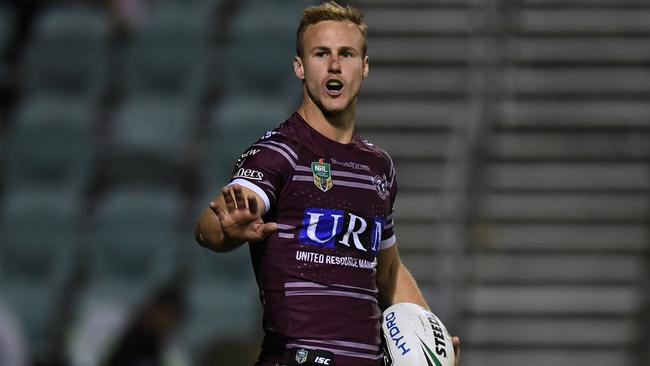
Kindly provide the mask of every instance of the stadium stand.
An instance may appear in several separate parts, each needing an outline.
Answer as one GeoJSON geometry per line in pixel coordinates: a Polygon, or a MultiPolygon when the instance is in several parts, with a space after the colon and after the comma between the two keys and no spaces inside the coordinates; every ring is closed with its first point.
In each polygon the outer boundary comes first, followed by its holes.
{"type": "Polygon", "coordinates": [[[188,161],[191,141],[195,132],[195,110],[182,101],[149,96],[140,98],[130,98],[117,108],[111,126],[111,135],[107,136],[106,147],[102,153],[102,159],[106,162],[105,173],[110,180],[117,182],[148,182],[154,185],[168,185],[180,187],[189,175],[188,161]]]}
{"type": "Polygon", "coordinates": [[[66,314],[59,312],[59,303],[67,297],[66,285],[76,273],[73,264],[79,244],[78,209],[67,197],[58,196],[56,192],[36,190],[28,190],[9,196],[3,202],[0,221],[0,284],[2,298],[17,315],[21,322],[27,343],[27,347],[34,360],[42,361],[60,335],[55,328],[66,314]]]}
{"type": "Polygon", "coordinates": [[[77,315],[71,329],[71,339],[69,343],[70,361],[75,365],[98,365],[133,314],[135,310],[162,286],[173,282],[177,276],[179,247],[183,241],[179,216],[182,212],[182,196],[176,191],[170,189],[128,185],[112,185],[110,190],[100,197],[91,218],[86,236],[83,254],[89,269],[89,279],[80,298],[77,315]]]}
{"type": "Polygon", "coordinates": [[[126,80],[124,97],[128,98],[145,97],[164,97],[172,99],[176,102],[182,100],[191,105],[197,101],[203,91],[203,81],[206,70],[204,52],[204,42],[208,33],[206,23],[198,22],[183,12],[164,11],[160,9],[155,12],[141,25],[135,29],[127,46],[124,64],[126,80]]]}
{"type": "MultiPolygon", "coordinates": [[[[435,313],[463,340],[462,365],[647,365],[650,361],[648,247],[650,131],[649,110],[650,6],[646,0],[400,0],[353,0],[364,12],[369,26],[370,75],[363,86],[357,118],[361,135],[390,152],[400,178],[396,217],[401,257],[416,276],[435,313]]],[[[0,297],[21,321],[32,360],[51,359],[55,347],[75,365],[97,365],[141,301],[172,276],[187,290],[188,319],[178,336],[193,363],[201,366],[206,350],[252,349],[259,343],[259,303],[245,248],[222,257],[197,246],[192,239],[192,221],[227,179],[234,162],[246,147],[295,110],[301,96],[292,69],[295,29],[305,1],[162,0],[154,2],[141,23],[134,24],[126,36],[117,34],[115,21],[103,7],[72,4],[47,5],[37,18],[13,66],[3,57],[0,63],[0,82],[12,95],[0,95],[0,297]],[[70,283],[83,277],[86,286],[70,283]],[[83,263],[89,277],[78,273],[83,263]]],[[[4,51],[15,32],[12,7],[0,4],[0,50],[4,51]]]]}
{"type": "Polygon", "coordinates": [[[443,315],[447,326],[463,337],[463,364],[474,365],[562,364],[635,365],[643,343],[647,280],[648,159],[647,76],[648,3],[640,1],[562,1],[543,0],[502,2],[388,1],[359,1],[373,27],[370,35],[371,75],[383,78],[374,85],[369,77],[364,102],[360,104],[359,119],[379,123],[363,125],[369,139],[389,148],[396,161],[401,190],[397,205],[402,256],[420,282],[434,310],[443,315]],[[427,135],[428,147],[408,146],[397,141],[415,141],[413,130],[427,135]],[[377,44],[397,47],[378,55],[373,53],[377,44]],[[477,108],[477,133],[466,127],[472,125],[472,108],[477,108]],[[412,69],[431,77],[418,80],[409,77],[412,69]],[[428,101],[416,104],[412,101],[419,94],[429,93],[428,101]],[[402,69],[408,83],[399,84],[402,69]],[[467,151],[454,149],[460,141],[467,151]],[[440,22],[424,23],[423,16],[440,22]],[[432,262],[441,266],[432,273],[432,262]],[[608,329],[612,336],[599,336],[608,329]],[[399,131],[389,126],[399,124],[399,131]]]}
{"type": "Polygon", "coordinates": [[[107,81],[110,22],[107,15],[103,12],[82,7],[49,7],[38,19],[33,30],[32,40],[28,45],[24,56],[21,87],[23,93],[28,96],[43,94],[54,94],[76,98],[79,103],[97,103],[105,90],[107,81]]]}

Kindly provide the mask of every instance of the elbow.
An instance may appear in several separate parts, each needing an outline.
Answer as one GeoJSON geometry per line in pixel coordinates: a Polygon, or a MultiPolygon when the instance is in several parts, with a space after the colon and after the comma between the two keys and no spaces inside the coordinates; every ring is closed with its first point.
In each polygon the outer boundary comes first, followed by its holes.
{"type": "Polygon", "coordinates": [[[201,246],[208,249],[215,251],[219,251],[217,245],[211,240],[210,240],[208,235],[204,235],[201,229],[201,222],[199,221],[196,225],[195,227],[194,234],[195,241],[201,246]]]}

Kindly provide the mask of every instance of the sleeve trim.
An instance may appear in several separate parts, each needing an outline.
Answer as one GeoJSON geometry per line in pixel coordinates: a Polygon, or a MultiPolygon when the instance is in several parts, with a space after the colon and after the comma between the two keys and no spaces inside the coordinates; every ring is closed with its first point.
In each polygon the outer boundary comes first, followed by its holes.
{"type": "Polygon", "coordinates": [[[265,205],[265,210],[262,214],[266,214],[270,209],[271,204],[268,196],[261,188],[247,180],[238,178],[231,181],[227,186],[238,184],[247,188],[258,194],[263,201],[265,205]]]}
{"type": "Polygon", "coordinates": [[[396,237],[397,236],[393,235],[387,239],[381,241],[380,244],[379,249],[381,250],[386,249],[392,246],[396,243],[396,237]]]}

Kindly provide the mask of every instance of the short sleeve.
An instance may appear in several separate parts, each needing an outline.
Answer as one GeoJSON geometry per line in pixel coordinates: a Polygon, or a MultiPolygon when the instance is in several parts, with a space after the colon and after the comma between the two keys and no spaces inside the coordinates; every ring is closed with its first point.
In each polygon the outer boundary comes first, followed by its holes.
{"type": "Polygon", "coordinates": [[[265,204],[265,213],[276,204],[278,193],[286,182],[288,176],[294,171],[298,157],[293,147],[280,133],[268,133],[265,137],[259,140],[248,148],[239,158],[235,164],[229,185],[239,184],[253,191],[261,197],[265,204]]]}
{"type": "Polygon", "coordinates": [[[396,236],[394,232],[394,221],[393,217],[394,211],[394,207],[397,191],[397,183],[396,172],[391,158],[386,153],[386,156],[389,162],[389,173],[387,174],[386,183],[389,194],[388,198],[390,203],[389,209],[386,218],[381,237],[380,246],[380,250],[388,248],[396,243],[396,236]]]}

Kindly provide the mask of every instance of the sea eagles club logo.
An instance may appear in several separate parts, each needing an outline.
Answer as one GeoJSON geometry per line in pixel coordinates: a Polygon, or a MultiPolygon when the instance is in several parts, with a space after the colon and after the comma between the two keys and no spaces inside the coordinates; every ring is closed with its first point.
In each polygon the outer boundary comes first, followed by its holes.
{"type": "Polygon", "coordinates": [[[388,185],[387,180],[385,175],[381,176],[377,175],[371,179],[379,196],[382,200],[385,200],[388,196],[388,191],[387,187],[388,185]]]}
{"type": "Polygon", "coordinates": [[[330,165],[329,163],[324,163],[324,159],[319,159],[320,161],[311,163],[311,168],[313,175],[313,179],[314,183],[318,188],[324,192],[328,191],[329,189],[333,187],[330,165]]]}

